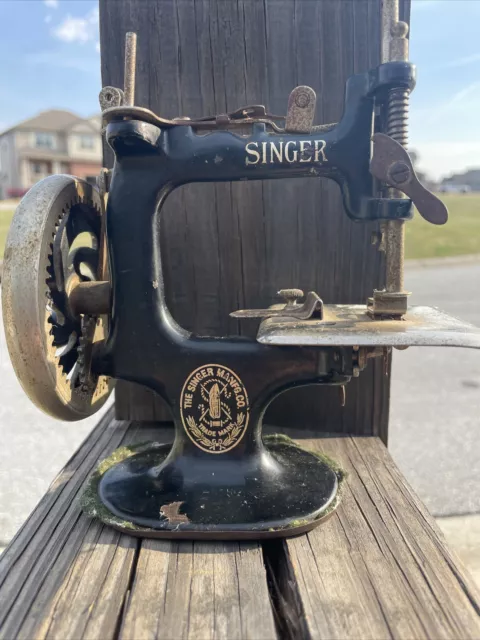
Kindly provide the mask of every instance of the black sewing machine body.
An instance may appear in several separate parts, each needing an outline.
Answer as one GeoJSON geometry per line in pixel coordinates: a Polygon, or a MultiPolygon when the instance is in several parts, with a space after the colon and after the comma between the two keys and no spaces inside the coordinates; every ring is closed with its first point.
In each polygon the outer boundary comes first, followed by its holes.
{"type": "Polygon", "coordinates": [[[238,337],[201,337],[185,331],[173,319],[166,304],[160,247],[161,209],[172,189],[191,182],[255,180],[321,176],[335,180],[341,188],[346,214],[355,221],[401,222],[412,216],[412,201],[396,191],[387,193],[386,184],[417,196],[423,216],[438,225],[446,221],[446,208],[419,184],[402,145],[382,133],[388,99],[393,91],[409,92],[415,86],[414,67],[406,62],[391,62],[347,80],[344,115],[338,124],[313,127],[314,91],[302,86],[292,92],[283,130],[259,105],[214,118],[166,120],[130,102],[122,106],[122,91],[110,87],[103,90],[107,105],[103,112],[107,140],[116,155],[111,177],[98,194],[89,185],[68,176],[55,176],[35,186],[22,202],[7,247],[3,294],[8,345],[17,374],[30,397],[46,411],[65,419],[79,419],[98,409],[108,396],[110,378],[131,381],[150,387],[168,403],[175,425],[174,445],[152,445],[117,455],[93,477],[84,508],[121,530],[152,537],[210,538],[284,536],[314,528],[336,506],[341,473],[332,463],[302,449],[284,437],[262,438],[262,418],[270,402],[286,389],[312,383],[342,388],[365,368],[369,357],[384,356],[393,345],[456,343],[480,348],[480,334],[472,327],[420,310],[387,316],[388,305],[373,311],[354,306],[330,307],[311,291],[302,306],[296,303],[302,291],[285,289],[286,304],[263,310],[232,310],[237,317],[264,317],[257,340],[238,337]],[[25,345],[28,339],[39,351],[33,359],[25,345]],[[42,342],[31,339],[51,326],[42,342]],[[37,240],[25,239],[25,227],[37,240]],[[108,254],[109,278],[103,265],[108,254]],[[26,251],[12,251],[20,244],[26,251]]]}
{"type": "Polygon", "coordinates": [[[256,536],[277,532],[297,520],[297,526],[313,523],[335,498],[337,475],[309,454],[282,443],[265,447],[261,435],[261,419],[270,401],[285,389],[306,384],[346,384],[353,373],[355,352],[350,348],[273,348],[245,338],[208,338],[190,335],[175,323],[166,305],[161,263],[158,216],[169,193],[176,187],[189,182],[327,176],[339,182],[348,214],[355,219],[410,216],[411,201],[373,198],[373,181],[368,165],[373,128],[375,93],[393,80],[413,84],[412,66],[398,64],[349,79],[343,121],[328,131],[295,134],[267,131],[266,123],[254,123],[250,135],[239,135],[229,131],[197,132],[189,125],[162,127],[136,120],[108,123],[106,137],[116,154],[106,214],[112,288],[111,330],[103,352],[92,362],[97,373],[146,385],[161,395],[169,404],[176,426],[175,443],[160,471],[151,471],[163,449],[139,455],[107,472],[98,487],[102,501],[117,516],[160,531],[178,527],[178,513],[172,522],[161,514],[164,505],[181,503],[184,535],[214,534],[218,531],[246,535],[254,529],[256,536]],[[153,487],[162,486],[160,501],[153,487]],[[144,503],[138,499],[143,495],[151,496],[144,503]],[[318,486],[326,488],[321,498],[318,486]]]}
{"type": "MultiPolygon", "coordinates": [[[[275,350],[266,351],[254,342],[237,338],[201,338],[185,333],[173,320],[166,306],[161,268],[159,218],[165,200],[174,188],[190,182],[274,179],[289,177],[323,176],[333,178],[340,184],[349,216],[357,220],[410,217],[412,204],[408,199],[375,198],[373,194],[373,179],[369,171],[369,163],[376,91],[385,90],[378,77],[392,81],[393,71],[397,72],[397,82],[412,83],[413,71],[410,64],[381,65],[379,72],[353,76],[348,83],[345,115],[341,122],[328,131],[296,134],[267,131],[265,123],[255,123],[250,135],[241,136],[230,131],[196,132],[189,126],[170,126],[162,128],[150,123],[132,120],[109,123],[106,132],[108,142],[115,152],[115,165],[110,185],[107,213],[107,233],[112,279],[112,305],[110,334],[103,354],[97,357],[95,365],[102,373],[147,384],[161,394],[165,378],[172,374],[168,354],[174,357],[178,349],[195,364],[208,354],[217,357],[230,352],[237,366],[243,359],[251,369],[252,359],[272,360],[272,369],[284,368],[289,359],[297,363],[296,380],[307,354],[292,353],[286,355],[275,350]]],[[[329,368],[324,361],[321,377],[326,380],[329,368]]]]}
{"type": "MultiPolygon", "coordinates": [[[[354,356],[352,349],[273,348],[242,337],[199,337],[186,332],[174,321],[166,305],[160,255],[159,220],[162,205],[174,186],[195,180],[224,180],[307,174],[299,162],[254,170],[246,162],[246,146],[253,140],[261,146],[268,137],[261,123],[249,139],[223,131],[202,136],[183,126],[160,130],[152,124],[131,121],[108,125],[107,138],[117,154],[107,206],[107,234],[112,277],[112,307],[110,331],[105,347],[92,363],[97,373],[146,385],[161,395],[170,407],[176,426],[175,446],[141,453],[106,473],[98,487],[103,503],[118,517],[144,527],[154,527],[158,535],[177,529],[188,537],[277,535],[283,530],[308,528],[332,504],[338,484],[336,473],[309,454],[284,442],[262,443],[261,424],[263,414],[273,398],[290,387],[311,384],[346,384],[352,375],[354,356]],[[181,504],[181,515],[164,517],[164,505],[181,504]],[[167,458],[158,473],[151,473],[163,457],[167,458]],[[151,496],[145,502],[138,499],[143,495],[151,496]],[[216,415],[211,406],[216,403],[218,407],[216,415]],[[161,495],[153,489],[162,486],[161,495]]],[[[315,136],[274,135],[276,139],[300,145],[300,140],[315,140],[315,136]]]]}
{"type": "Polygon", "coordinates": [[[374,180],[369,169],[374,128],[375,108],[384,102],[391,87],[400,87],[411,90],[415,85],[415,67],[408,63],[396,62],[384,64],[369,72],[350,77],[347,82],[343,117],[338,124],[315,127],[308,133],[277,132],[264,122],[253,123],[251,133],[242,135],[227,130],[197,131],[191,126],[170,124],[162,127],[143,121],[115,122],[115,112],[107,129],[107,139],[116,153],[115,180],[121,175],[129,180],[128,171],[133,168],[138,172],[141,166],[143,180],[163,198],[175,187],[191,182],[254,180],[321,176],[333,179],[340,185],[346,213],[354,220],[409,219],[412,215],[412,204],[408,199],[376,198],[374,180]],[[142,165],[138,159],[143,156],[145,160],[142,165]]]}

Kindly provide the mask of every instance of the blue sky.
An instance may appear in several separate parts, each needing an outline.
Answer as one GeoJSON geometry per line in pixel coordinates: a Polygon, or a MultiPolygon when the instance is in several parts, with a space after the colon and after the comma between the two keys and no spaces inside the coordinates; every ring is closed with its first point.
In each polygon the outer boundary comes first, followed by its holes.
{"type": "Polygon", "coordinates": [[[410,59],[417,65],[417,86],[411,96],[410,141],[411,147],[417,149],[420,155],[420,165],[435,178],[468,167],[480,167],[480,0],[412,0],[410,59]]]}
{"type": "MultiPolygon", "coordinates": [[[[410,59],[418,65],[418,83],[411,100],[411,146],[420,153],[420,166],[435,178],[480,164],[480,0],[413,0],[412,7],[410,59]]],[[[0,0],[0,23],[2,27],[0,42],[0,130],[47,108],[67,108],[85,117],[99,111],[97,96],[100,86],[98,27],[98,4],[96,0],[0,0]]]]}
{"type": "Polygon", "coordinates": [[[98,1],[92,0],[0,0],[0,79],[0,127],[5,128],[42,110],[50,108],[66,108],[84,116],[99,112],[98,95],[100,88],[100,63],[98,27],[98,1]]]}

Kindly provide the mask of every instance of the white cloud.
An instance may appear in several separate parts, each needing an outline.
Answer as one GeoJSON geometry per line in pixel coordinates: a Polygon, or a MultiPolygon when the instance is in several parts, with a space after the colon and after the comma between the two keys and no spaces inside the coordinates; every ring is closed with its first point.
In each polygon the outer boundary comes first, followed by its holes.
{"type": "Polygon", "coordinates": [[[97,41],[95,47],[97,52],[100,53],[100,43],[98,42],[97,41]]]}
{"type": "Polygon", "coordinates": [[[90,38],[88,27],[88,22],[82,18],[75,18],[68,16],[54,31],[54,35],[61,40],[68,42],[79,42],[83,43],[87,42],[90,38]]]}
{"type": "Polygon", "coordinates": [[[40,67],[49,68],[53,67],[71,69],[89,74],[95,74],[98,70],[98,59],[84,56],[79,56],[59,55],[54,51],[45,51],[33,54],[26,54],[25,61],[30,67],[40,67]]]}
{"type": "Polygon", "coordinates": [[[480,142],[440,142],[434,142],[416,143],[411,146],[419,153],[419,169],[423,170],[432,178],[437,180],[454,173],[461,172],[473,167],[477,168],[480,164],[480,142]]]}
{"type": "Polygon", "coordinates": [[[60,0],[44,0],[44,3],[47,7],[56,9],[58,7],[59,1],[60,0]]]}
{"type": "Polygon", "coordinates": [[[480,52],[472,55],[460,58],[453,60],[446,65],[447,68],[461,67],[470,64],[480,61],[480,52]]]}
{"type": "Polygon", "coordinates": [[[87,42],[95,40],[98,38],[99,12],[97,7],[83,17],[73,17],[69,15],[65,18],[61,24],[53,30],[53,35],[64,42],[85,44],[87,42]]]}
{"type": "Polygon", "coordinates": [[[480,166],[480,130],[476,114],[480,113],[480,81],[474,81],[453,93],[442,103],[419,108],[413,107],[410,116],[410,137],[409,146],[419,152],[419,167],[433,178],[437,179],[453,172],[460,172],[468,168],[480,166]]]}
{"type": "Polygon", "coordinates": [[[478,90],[480,87],[480,81],[474,81],[462,89],[457,92],[452,96],[450,100],[440,107],[442,113],[451,110],[452,107],[457,107],[457,105],[462,105],[463,108],[467,105],[471,105],[473,95],[473,102],[476,103],[478,102],[478,90]],[[470,97],[470,99],[467,103],[466,99],[470,97]]]}
{"type": "Polygon", "coordinates": [[[480,107],[480,81],[474,81],[451,95],[451,97],[438,105],[411,109],[411,121],[419,125],[419,133],[424,137],[423,133],[428,130],[432,130],[433,125],[437,126],[440,122],[444,123],[445,119],[449,119],[458,121],[461,118],[469,117],[473,111],[477,112],[480,107]]]}

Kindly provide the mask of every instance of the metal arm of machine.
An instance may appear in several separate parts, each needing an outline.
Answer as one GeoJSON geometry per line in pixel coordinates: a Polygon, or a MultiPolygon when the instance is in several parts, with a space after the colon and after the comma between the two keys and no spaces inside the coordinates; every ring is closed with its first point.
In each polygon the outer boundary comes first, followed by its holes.
{"type": "MultiPolygon", "coordinates": [[[[117,154],[117,162],[126,162],[130,156],[121,147],[136,143],[137,155],[149,155],[165,179],[173,186],[195,181],[223,181],[269,179],[289,177],[327,177],[336,181],[341,189],[346,213],[354,220],[409,219],[412,215],[411,200],[374,197],[373,177],[370,171],[371,149],[375,108],[384,103],[389,91],[394,87],[412,90],[415,84],[415,67],[408,63],[388,63],[366,73],[353,76],[347,80],[344,115],[338,124],[321,127],[310,126],[310,131],[294,133],[278,127],[267,117],[258,117],[261,106],[247,107],[232,114],[194,121],[187,119],[167,120],[139,107],[112,107],[103,112],[103,119],[107,126],[107,137],[117,154]],[[237,126],[251,126],[251,133],[239,135],[233,132],[237,126]],[[212,132],[207,135],[201,133],[206,127],[212,132]]],[[[286,122],[292,128],[291,119],[287,113],[286,122]]],[[[311,99],[305,109],[313,104],[311,99]]]]}

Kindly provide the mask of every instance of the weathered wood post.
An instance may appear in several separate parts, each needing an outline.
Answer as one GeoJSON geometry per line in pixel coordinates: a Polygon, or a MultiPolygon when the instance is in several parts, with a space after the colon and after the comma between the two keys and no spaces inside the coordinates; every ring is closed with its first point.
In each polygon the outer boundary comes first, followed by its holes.
{"type": "MultiPolygon", "coordinates": [[[[295,85],[308,84],[318,93],[316,123],[337,122],[342,113],[346,77],[381,63],[381,0],[121,0],[100,0],[100,15],[103,85],[123,86],[125,32],[134,30],[138,36],[136,103],[168,117],[197,116],[224,112],[249,104],[265,104],[272,113],[286,113],[288,94],[295,85]]],[[[339,189],[328,180],[297,180],[287,181],[189,185],[174,192],[167,203],[163,220],[162,245],[168,300],[174,316],[181,325],[202,335],[255,334],[257,323],[239,325],[228,313],[239,308],[263,307],[272,303],[279,288],[294,287],[317,291],[326,303],[364,302],[373,289],[385,285],[384,255],[371,245],[370,238],[377,226],[352,223],[342,212],[339,189]]],[[[387,441],[390,378],[384,375],[385,363],[374,359],[362,376],[348,384],[346,406],[341,407],[337,389],[313,387],[288,391],[272,404],[265,422],[329,431],[379,435],[387,441]]],[[[122,382],[117,385],[117,415],[124,418],[169,420],[167,412],[151,392],[122,382]]],[[[408,21],[410,0],[401,0],[401,19],[408,21]]]]}

